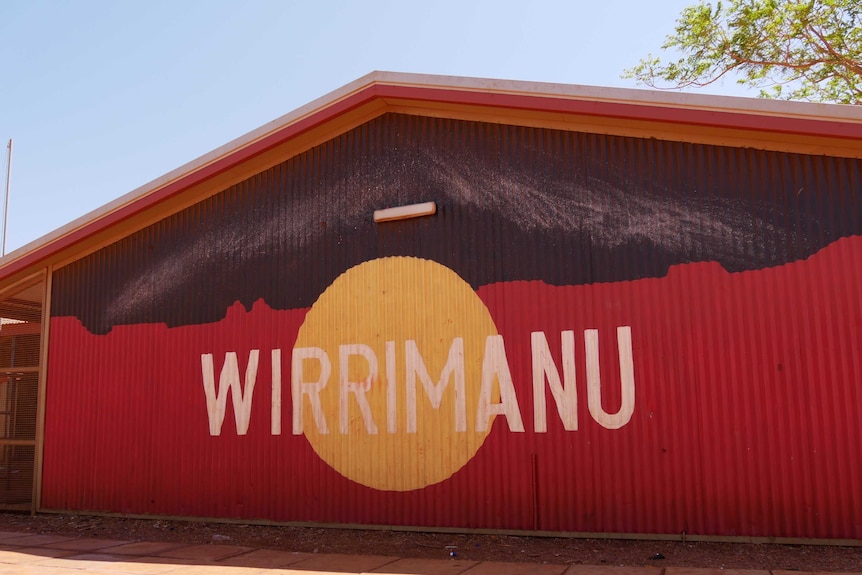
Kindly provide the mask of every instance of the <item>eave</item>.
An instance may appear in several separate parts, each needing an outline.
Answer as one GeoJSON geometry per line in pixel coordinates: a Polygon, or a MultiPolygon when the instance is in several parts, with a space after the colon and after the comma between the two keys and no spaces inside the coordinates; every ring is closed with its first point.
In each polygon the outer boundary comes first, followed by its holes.
{"type": "Polygon", "coordinates": [[[383,114],[389,112],[629,136],[644,137],[802,153],[862,158],[862,110],[858,107],[581,86],[380,72],[374,72],[267,124],[155,180],[5,256],[0,262],[0,290],[45,267],[62,265],[223,190],[236,183],[383,114]]]}

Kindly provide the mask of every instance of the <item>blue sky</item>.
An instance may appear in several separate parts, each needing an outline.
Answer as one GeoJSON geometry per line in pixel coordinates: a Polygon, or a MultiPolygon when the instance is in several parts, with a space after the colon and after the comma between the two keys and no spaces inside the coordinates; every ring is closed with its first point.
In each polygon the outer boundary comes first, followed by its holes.
{"type": "MultiPolygon", "coordinates": [[[[519,1],[388,1],[188,0],[92,1],[3,0],[0,4],[0,37],[4,41],[0,69],[0,140],[3,154],[1,184],[5,184],[6,142],[14,139],[7,253],[257,127],[374,70],[483,77],[603,86],[636,87],[619,74],[649,52],[656,53],[683,8],[695,0],[519,1]]],[[[729,81],[701,92],[754,96],[729,81]]]]}

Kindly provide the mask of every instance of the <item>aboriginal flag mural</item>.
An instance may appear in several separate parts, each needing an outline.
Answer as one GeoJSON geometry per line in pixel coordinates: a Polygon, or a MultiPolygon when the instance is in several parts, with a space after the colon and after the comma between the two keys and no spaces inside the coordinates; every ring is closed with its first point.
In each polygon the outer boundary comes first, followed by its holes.
{"type": "Polygon", "coordinates": [[[54,272],[42,498],[44,508],[286,521],[591,532],[862,538],[862,359],[862,165],[856,160],[401,115],[388,113],[54,272]],[[431,201],[438,207],[433,216],[376,224],[373,210],[431,201]]]}

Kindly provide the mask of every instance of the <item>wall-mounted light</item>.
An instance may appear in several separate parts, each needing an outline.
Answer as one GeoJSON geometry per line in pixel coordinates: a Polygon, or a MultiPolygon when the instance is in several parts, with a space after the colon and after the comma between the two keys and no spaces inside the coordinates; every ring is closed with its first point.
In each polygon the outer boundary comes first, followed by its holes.
{"type": "Polygon", "coordinates": [[[412,218],[436,214],[436,202],[429,202],[389,208],[374,211],[374,221],[378,223],[412,218]]]}

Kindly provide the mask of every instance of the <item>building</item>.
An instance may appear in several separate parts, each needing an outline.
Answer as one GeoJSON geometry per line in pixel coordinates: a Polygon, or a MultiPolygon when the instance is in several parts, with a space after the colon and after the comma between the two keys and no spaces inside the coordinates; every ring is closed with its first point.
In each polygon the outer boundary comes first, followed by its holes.
{"type": "Polygon", "coordinates": [[[578,533],[860,540],[862,524],[862,110],[852,107],[461,78],[373,73],[188,164],[0,260],[0,424],[0,501],[23,509],[360,525],[578,533]]]}

